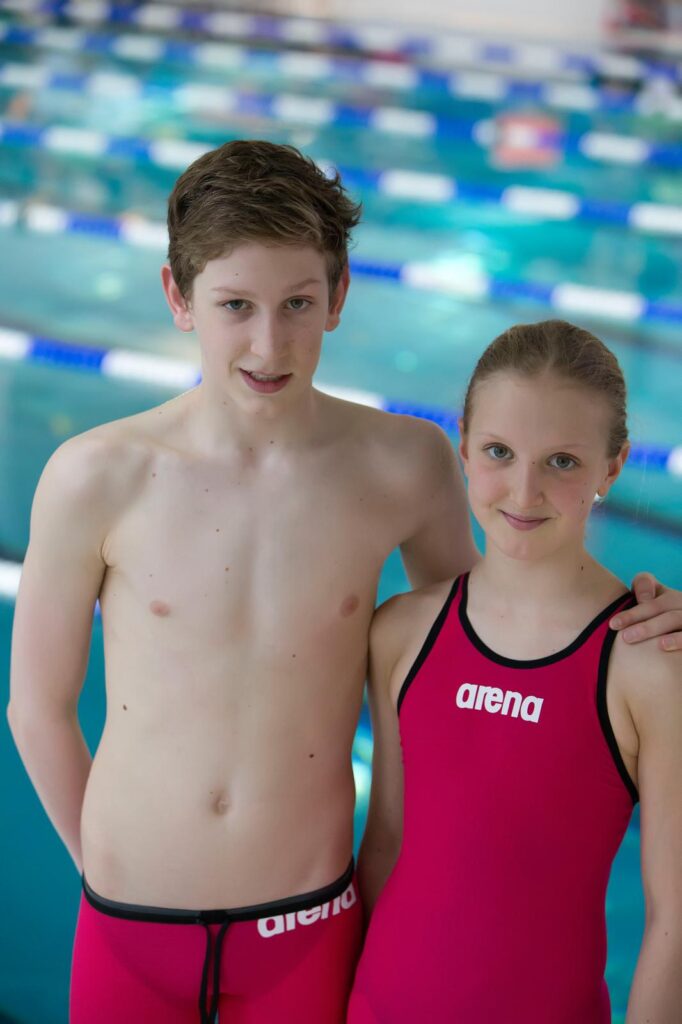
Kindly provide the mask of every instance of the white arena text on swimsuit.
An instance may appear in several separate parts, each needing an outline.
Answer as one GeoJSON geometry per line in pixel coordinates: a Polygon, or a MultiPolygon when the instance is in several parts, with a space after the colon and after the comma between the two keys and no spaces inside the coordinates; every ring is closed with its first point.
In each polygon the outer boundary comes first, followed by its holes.
{"type": "Polygon", "coordinates": [[[544,699],[533,696],[524,697],[516,691],[503,691],[499,688],[467,683],[462,683],[459,688],[456,695],[456,703],[459,708],[479,711],[483,710],[492,714],[498,713],[515,718],[521,717],[525,721],[538,723],[544,699]]]}
{"type": "Polygon", "coordinates": [[[306,910],[269,917],[260,918],[257,923],[258,931],[261,937],[268,938],[287,932],[293,931],[298,925],[307,926],[336,915],[354,906],[357,901],[357,895],[352,882],[341,895],[319,906],[306,910]]]}

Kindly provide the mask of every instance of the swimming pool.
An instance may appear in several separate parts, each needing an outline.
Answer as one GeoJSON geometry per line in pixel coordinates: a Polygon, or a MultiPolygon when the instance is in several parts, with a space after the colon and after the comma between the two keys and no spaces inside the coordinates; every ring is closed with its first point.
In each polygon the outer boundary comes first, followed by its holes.
{"type": "MultiPolygon", "coordinates": [[[[0,197],[29,204],[16,222],[0,217],[0,251],[12,253],[0,276],[0,326],[83,346],[124,349],[196,362],[192,339],[173,330],[158,284],[159,247],[126,245],[107,230],[63,231],[38,205],[114,217],[132,211],[139,225],[163,221],[166,196],[182,166],[169,141],[189,139],[207,146],[242,135],[294,142],[315,157],[353,169],[366,204],[366,221],[357,234],[356,261],[384,269],[396,263],[446,264],[459,280],[522,281],[535,286],[498,291],[490,298],[408,287],[389,275],[357,273],[341,328],[326,339],[318,377],[321,383],[371,391],[399,404],[450,410],[459,408],[465,380],[483,346],[512,321],[552,316],[548,288],[564,281],[647,298],[676,309],[682,302],[680,234],[629,230],[615,217],[613,203],[681,204],[682,186],[670,167],[598,163],[573,150],[552,169],[511,174],[490,165],[490,150],[464,132],[437,139],[369,128],[358,113],[339,124],[311,124],[300,107],[286,120],[259,97],[275,91],[318,96],[320,89],[268,73],[222,78],[214,72],[161,62],[145,72],[149,88],[138,102],[92,85],[92,74],[140,72],[139,64],[93,48],[88,53],[0,44],[0,63],[44,67],[65,77],[60,88],[0,87],[4,123],[13,118],[0,143],[0,197]],[[592,201],[592,218],[544,220],[492,200],[491,193],[512,183],[571,191],[592,201]],[[469,184],[468,199],[419,201],[381,192],[370,174],[391,169],[447,176],[469,184]],[[191,82],[212,86],[222,81],[252,94],[251,111],[182,110],[174,90],[191,82]],[[81,131],[133,140],[106,157],[81,131]],[[43,128],[66,125],[58,148],[45,148],[43,128]],[[149,159],[144,139],[168,144],[156,161],[149,159]]],[[[3,928],[0,973],[0,1010],[22,1021],[63,1022],[78,881],[26,781],[3,727],[0,744],[0,767],[7,782],[6,870],[1,892],[9,928],[3,928]]],[[[50,452],[61,440],[102,420],[123,416],[168,398],[172,389],[151,382],[114,380],[72,365],[0,358],[2,396],[0,556],[19,561],[26,546],[30,501],[38,474],[50,452]]],[[[626,469],[609,502],[593,518],[591,549],[626,581],[640,568],[651,569],[672,585],[681,586],[682,479],[651,462],[626,469]]],[[[678,319],[583,316],[619,354],[630,388],[630,429],[635,440],[665,447],[681,443],[678,384],[682,354],[678,319]]],[[[609,978],[616,1020],[622,1020],[642,923],[636,817],[618,858],[609,894],[609,978]]],[[[334,81],[322,96],[349,109],[401,101],[423,112],[432,108],[424,91],[411,97],[334,81]]],[[[561,130],[579,135],[592,127],[670,138],[670,129],[645,118],[561,115],[561,130]]],[[[103,714],[101,632],[96,622],[89,675],[81,708],[86,735],[95,744],[103,714]]],[[[488,121],[496,114],[490,103],[439,99],[432,109],[462,126],[488,121]]],[[[365,810],[370,740],[364,717],[355,746],[359,789],[358,836],[365,810]]],[[[395,555],[382,576],[381,599],[407,585],[395,555]]],[[[0,644],[8,651],[12,602],[0,602],[0,644]]]]}

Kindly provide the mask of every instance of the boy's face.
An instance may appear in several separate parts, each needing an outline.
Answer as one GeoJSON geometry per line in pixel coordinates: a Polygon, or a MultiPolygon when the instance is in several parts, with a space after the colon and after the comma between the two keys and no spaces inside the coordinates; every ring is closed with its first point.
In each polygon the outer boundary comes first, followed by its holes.
{"type": "Polygon", "coordinates": [[[312,247],[296,247],[254,242],[241,244],[227,255],[211,260],[194,280],[191,298],[186,302],[179,293],[168,267],[162,270],[164,289],[177,326],[184,331],[196,330],[201,348],[203,377],[212,391],[228,396],[246,411],[261,411],[265,405],[276,409],[289,404],[309,390],[320,356],[323,333],[336,329],[348,286],[347,272],[330,300],[326,261],[322,254],[312,247]]]}

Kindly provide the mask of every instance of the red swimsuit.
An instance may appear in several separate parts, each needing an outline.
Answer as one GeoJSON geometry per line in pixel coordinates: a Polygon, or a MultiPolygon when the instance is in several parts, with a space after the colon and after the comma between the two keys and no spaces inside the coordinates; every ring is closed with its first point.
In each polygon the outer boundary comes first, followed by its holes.
{"type": "Polygon", "coordinates": [[[350,1003],[349,1024],[445,1024],[607,1024],[611,1019],[604,973],[606,950],[604,901],[611,866],[638,795],[621,758],[607,713],[606,682],[609,655],[616,635],[607,628],[610,616],[633,599],[625,594],[597,616],[571,645],[559,653],[533,661],[514,661],[490,651],[474,633],[466,613],[468,576],[457,580],[402,688],[398,704],[405,773],[404,838],[399,859],[372,916],[350,1003]]]}
{"type": "Polygon", "coordinates": [[[342,876],[324,889],[271,903],[231,910],[182,910],[128,905],[100,897],[85,884],[76,935],[72,973],[70,1024],[214,1024],[219,1013],[220,1024],[342,1023],[363,927],[352,866],[342,876]]]}

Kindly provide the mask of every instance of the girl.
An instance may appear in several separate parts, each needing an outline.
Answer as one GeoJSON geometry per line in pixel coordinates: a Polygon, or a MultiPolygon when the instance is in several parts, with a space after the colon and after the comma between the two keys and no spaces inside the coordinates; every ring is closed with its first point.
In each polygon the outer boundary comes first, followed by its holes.
{"type": "Polygon", "coordinates": [[[361,856],[361,884],[370,909],[390,873],[372,916],[348,1012],[348,1024],[606,1024],[611,1016],[603,974],[606,956],[604,904],[610,868],[637,799],[642,801],[642,860],[647,909],[646,932],[630,997],[627,1024],[671,1024],[682,1020],[682,800],[682,700],[674,662],[653,645],[627,646],[608,625],[633,599],[622,583],[588,554],[583,543],[586,523],[595,494],[604,499],[628,457],[624,379],[614,355],[594,336],[561,320],[513,327],[490,344],[474,371],[465,399],[460,450],[468,480],[470,507],[486,534],[486,554],[468,575],[392,599],[379,610],[371,630],[370,698],[375,738],[372,796],[361,856]]]}

